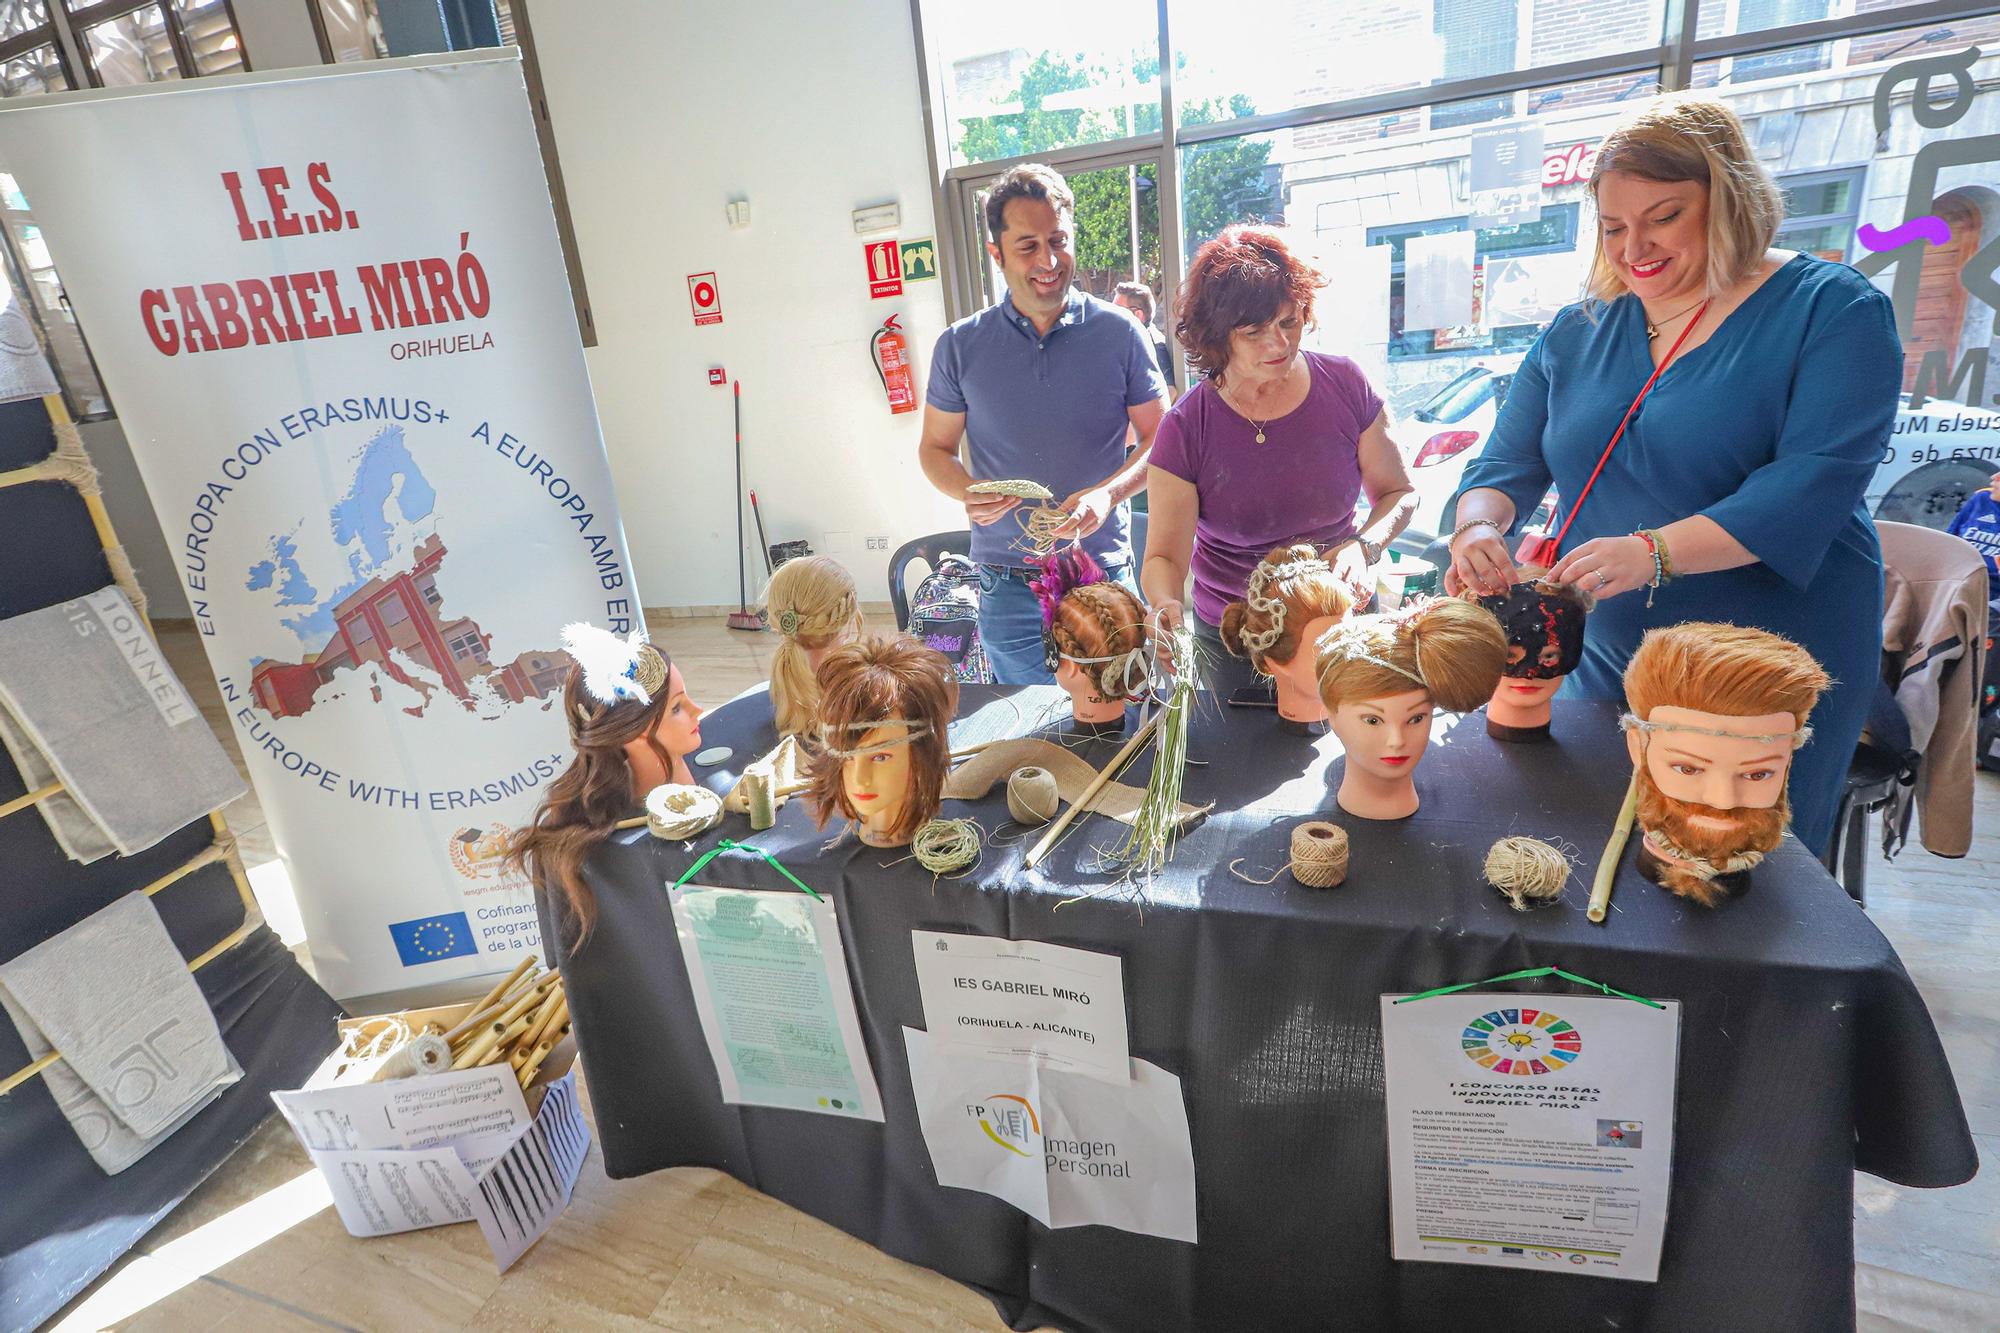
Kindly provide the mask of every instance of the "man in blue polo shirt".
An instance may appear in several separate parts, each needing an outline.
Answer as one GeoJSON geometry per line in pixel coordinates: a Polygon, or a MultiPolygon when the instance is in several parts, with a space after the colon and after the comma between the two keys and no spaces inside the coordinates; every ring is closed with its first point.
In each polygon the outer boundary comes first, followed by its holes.
{"type": "Polygon", "coordinates": [[[1073,196],[1057,172],[1029,163],[1002,174],[984,204],[989,253],[1003,271],[1008,291],[998,304],[954,324],[940,336],[933,355],[919,458],[926,475],[939,490],[964,504],[971,527],[971,555],[981,572],[980,638],[1000,683],[1048,683],[1038,610],[1014,498],[967,495],[977,480],[1028,479],[1048,487],[1070,517],[1057,534],[1081,543],[1113,577],[1131,586],[1134,557],[1129,542],[1127,500],[1145,485],[1147,458],[1165,407],[1165,387],[1142,329],[1118,307],[1071,289],[1073,196]],[[1135,434],[1135,447],[1126,452],[1128,425],[1135,434]],[[963,440],[969,468],[958,455],[963,440]]]}

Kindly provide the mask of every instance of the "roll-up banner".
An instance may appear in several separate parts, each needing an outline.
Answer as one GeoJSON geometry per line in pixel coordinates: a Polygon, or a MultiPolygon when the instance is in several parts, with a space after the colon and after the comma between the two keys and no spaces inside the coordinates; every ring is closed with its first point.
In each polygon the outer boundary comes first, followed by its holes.
{"type": "Polygon", "coordinates": [[[642,622],[518,57],[511,50],[238,76],[0,104],[0,161],[30,202],[156,508],[231,722],[296,893],[320,982],[344,998],[503,971],[540,943],[530,887],[503,863],[510,837],[567,761],[560,627],[584,619],[623,633],[642,622]]]}

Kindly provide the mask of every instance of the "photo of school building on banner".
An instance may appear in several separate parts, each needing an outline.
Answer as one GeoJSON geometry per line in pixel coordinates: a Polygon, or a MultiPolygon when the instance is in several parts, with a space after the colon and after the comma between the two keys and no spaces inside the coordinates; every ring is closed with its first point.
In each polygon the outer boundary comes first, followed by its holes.
{"type": "Polygon", "coordinates": [[[33,204],[161,520],[193,617],[294,889],[322,985],[343,999],[506,970],[540,942],[531,888],[505,861],[512,835],[569,760],[559,630],[576,620],[628,634],[642,619],[517,56],[491,52],[206,79],[197,84],[54,97],[0,112],[10,167],[33,204]],[[89,153],[99,170],[70,169],[89,153]]]}

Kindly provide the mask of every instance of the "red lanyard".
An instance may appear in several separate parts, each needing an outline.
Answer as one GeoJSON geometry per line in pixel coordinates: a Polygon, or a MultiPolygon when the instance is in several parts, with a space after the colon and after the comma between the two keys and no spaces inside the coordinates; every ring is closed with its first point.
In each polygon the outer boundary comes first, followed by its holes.
{"type": "Polygon", "coordinates": [[[1696,314],[1673,344],[1667,357],[1656,368],[1637,395],[1605,449],[1599,461],[1570,510],[1555,537],[1555,547],[1560,548],[1562,540],[1587,495],[1604,468],[1631,419],[1661,374],[1674,359],[1693,329],[1702,319],[1711,301],[1705,300],[1696,314]]]}

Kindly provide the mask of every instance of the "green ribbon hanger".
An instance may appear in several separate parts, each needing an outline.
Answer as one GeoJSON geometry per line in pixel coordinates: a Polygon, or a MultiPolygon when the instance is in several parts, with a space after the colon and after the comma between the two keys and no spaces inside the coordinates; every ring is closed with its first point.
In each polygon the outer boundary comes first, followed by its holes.
{"type": "Polygon", "coordinates": [[[752,851],[761,856],[783,876],[817,901],[824,901],[821,896],[780,863],[777,858],[761,847],[748,843],[741,843],[725,838],[720,841],[717,846],[700,856],[668,889],[670,893],[684,885],[716,856],[725,851],[735,849],[752,851]]]}
{"type": "Polygon", "coordinates": [[[1665,1009],[1664,1005],[1648,998],[1618,990],[1600,982],[1567,971],[1557,966],[1545,966],[1513,972],[1482,980],[1437,988],[1393,1000],[1392,1004],[1401,1004],[1468,990],[1494,983],[1553,975],[1570,982],[1602,991],[1606,995],[1629,1000],[1657,1009],[1665,1009]]]}

